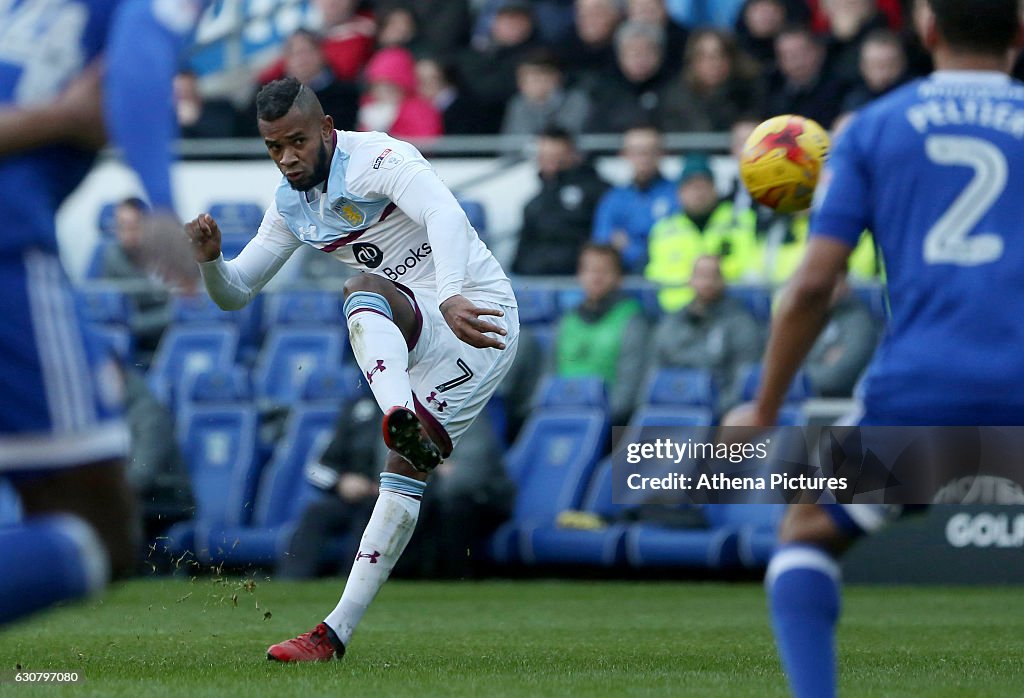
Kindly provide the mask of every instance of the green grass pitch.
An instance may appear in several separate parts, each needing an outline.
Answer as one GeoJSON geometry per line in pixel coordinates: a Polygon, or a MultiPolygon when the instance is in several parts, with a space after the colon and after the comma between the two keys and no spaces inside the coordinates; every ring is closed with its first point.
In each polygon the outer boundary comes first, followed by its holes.
{"type": "MultiPolygon", "coordinates": [[[[312,665],[281,665],[265,660],[265,646],[311,628],[334,604],[342,583],[337,580],[305,583],[199,578],[192,580],[136,581],[119,587],[99,600],[51,611],[0,632],[0,696],[243,696],[247,698],[291,696],[754,696],[761,698],[787,695],[770,636],[763,592],[756,584],[580,582],[389,583],[381,593],[343,661],[312,665]],[[27,671],[78,671],[85,682],[61,687],[8,683],[17,664],[27,671]]],[[[842,694],[846,696],[1024,696],[1024,616],[1020,589],[857,587],[847,590],[840,633],[842,694]]]]}

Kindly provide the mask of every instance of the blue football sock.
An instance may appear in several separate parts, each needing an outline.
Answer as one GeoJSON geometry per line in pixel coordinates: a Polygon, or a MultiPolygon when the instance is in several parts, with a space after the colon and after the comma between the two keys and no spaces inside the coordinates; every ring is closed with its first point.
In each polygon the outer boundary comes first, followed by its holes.
{"type": "Polygon", "coordinates": [[[765,580],[769,601],[774,633],[785,673],[795,698],[829,698],[836,695],[835,627],[838,619],[840,603],[840,569],[834,558],[821,549],[810,545],[785,545],[775,552],[769,565],[765,580]]]}
{"type": "Polygon", "coordinates": [[[93,528],[79,518],[68,514],[33,518],[9,527],[0,528],[0,617],[0,625],[50,606],[61,601],[79,599],[103,588],[109,577],[109,558],[93,528]]]}

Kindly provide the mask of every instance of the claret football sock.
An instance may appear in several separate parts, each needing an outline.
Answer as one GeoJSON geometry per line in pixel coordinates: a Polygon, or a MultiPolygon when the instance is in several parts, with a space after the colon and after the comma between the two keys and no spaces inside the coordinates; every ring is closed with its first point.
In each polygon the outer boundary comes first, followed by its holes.
{"type": "Polygon", "coordinates": [[[58,602],[83,598],[104,588],[110,578],[109,557],[94,529],[81,518],[67,514],[31,518],[19,525],[0,530],[0,624],[25,616],[58,602]]]}
{"type": "Polygon", "coordinates": [[[765,580],[767,589],[773,628],[782,663],[795,698],[829,698],[836,695],[835,629],[840,610],[840,569],[834,558],[819,547],[808,545],[783,545],[775,552],[768,567],[765,580]]]}
{"type": "Polygon", "coordinates": [[[337,606],[325,619],[325,623],[333,629],[340,641],[347,646],[351,637],[376,594],[386,580],[409,541],[415,528],[420,508],[420,500],[427,483],[397,474],[385,472],[381,474],[380,493],[372,514],[364,532],[342,596],[337,606]]]}
{"type": "Polygon", "coordinates": [[[408,375],[409,353],[405,337],[393,320],[392,310],[387,300],[379,294],[362,291],[358,291],[349,295],[344,305],[353,353],[381,410],[385,412],[395,406],[412,407],[412,391],[408,375]]]}

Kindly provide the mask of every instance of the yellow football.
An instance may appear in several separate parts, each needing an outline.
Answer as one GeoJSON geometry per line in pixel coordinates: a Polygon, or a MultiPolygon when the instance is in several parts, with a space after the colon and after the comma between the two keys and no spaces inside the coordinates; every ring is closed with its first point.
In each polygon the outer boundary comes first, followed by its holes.
{"type": "Polygon", "coordinates": [[[829,135],[817,122],[798,115],[781,115],[769,119],[758,126],[747,139],[740,157],[739,170],[741,179],[755,200],[782,213],[790,213],[806,209],[810,206],[821,170],[828,156],[830,145],[829,135]]]}

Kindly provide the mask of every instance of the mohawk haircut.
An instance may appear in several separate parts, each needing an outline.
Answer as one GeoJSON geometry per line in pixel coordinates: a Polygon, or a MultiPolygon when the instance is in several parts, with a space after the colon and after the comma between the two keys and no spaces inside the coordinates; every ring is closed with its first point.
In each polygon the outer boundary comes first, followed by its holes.
{"type": "Polygon", "coordinates": [[[257,118],[262,121],[275,121],[283,117],[295,105],[305,113],[323,116],[323,110],[318,99],[313,90],[305,86],[293,77],[287,77],[267,83],[259,92],[256,99],[257,118]]]}
{"type": "Polygon", "coordinates": [[[988,55],[1002,55],[1013,45],[1020,27],[1020,0],[927,0],[935,16],[937,29],[951,48],[988,55]]]}

